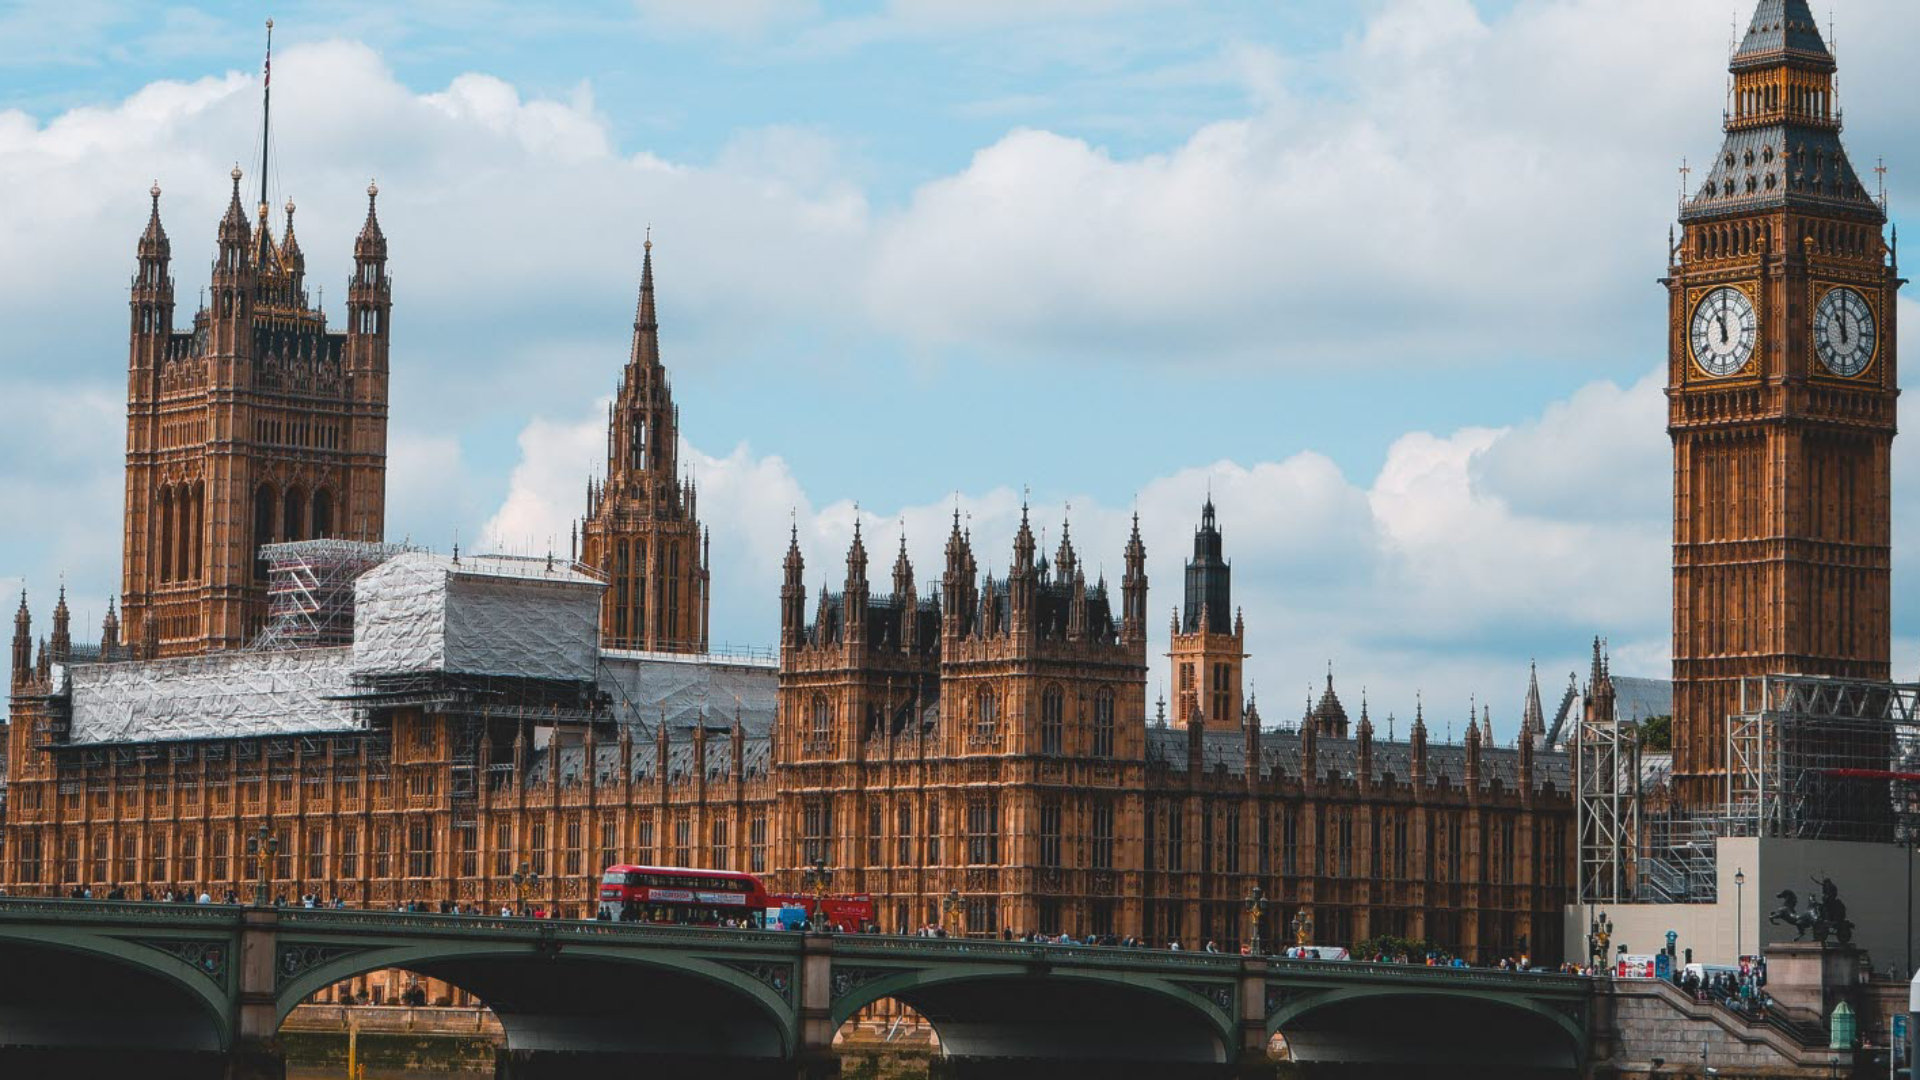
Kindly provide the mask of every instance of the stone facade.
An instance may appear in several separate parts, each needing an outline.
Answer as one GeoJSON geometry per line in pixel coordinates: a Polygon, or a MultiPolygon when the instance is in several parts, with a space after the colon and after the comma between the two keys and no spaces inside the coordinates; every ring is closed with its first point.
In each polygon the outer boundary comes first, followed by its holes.
{"type": "Polygon", "coordinates": [[[170,242],[161,223],[157,183],[132,282],[122,593],[123,624],[106,642],[109,652],[124,642],[140,656],[172,656],[245,646],[261,629],[267,613],[265,565],[256,553],[267,542],[322,538],[378,541],[384,532],[390,283],[386,273],[387,245],[375,213],[376,187],[368,186],[368,214],[354,245],[354,273],[347,286],[347,328],[333,332],[323,311],[308,303],[304,256],[293,229],[294,204],[288,200],[282,239],[272,237],[263,182],[256,220],[250,223],[241,201],[241,171],[234,168],[231,200],[221,221],[210,286],[189,330],[175,330],[170,242]]]}

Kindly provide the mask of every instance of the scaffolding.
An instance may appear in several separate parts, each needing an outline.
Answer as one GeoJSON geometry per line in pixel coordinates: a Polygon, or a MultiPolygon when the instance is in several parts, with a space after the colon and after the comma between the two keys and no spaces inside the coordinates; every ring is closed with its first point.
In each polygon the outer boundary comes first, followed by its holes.
{"type": "Polygon", "coordinates": [[[1920,685],[1809,676],[1768,675],[1741,680],[1740,713],[1729,718],[1727,754],[1728,787],[1722,835],[1884,842],[1915,836],[1920,820],[1920,685]]]}
{"type": "Polygon", "coordinates": [[[362,573],[411,548],[407,546],[332,539],[322,539],[263,545],[259,552],[268,572],[268,620],[251,647],[257,651],[279,651],[352,644],[354,620],[354,582],[362,573]]]}
{"type": "Polygon", "coordinates": [[[1641,768],[1637,725],[1621,723],[1617,709],[1602,717],[1590,717],[1580,722],[1575,739],[1576,811],[1579,841],[1580,899],[1583,903],[1618,902],[1631,898],[1634,885],[1630,871],[1638,842],[1641,795],[1641,768]]]}

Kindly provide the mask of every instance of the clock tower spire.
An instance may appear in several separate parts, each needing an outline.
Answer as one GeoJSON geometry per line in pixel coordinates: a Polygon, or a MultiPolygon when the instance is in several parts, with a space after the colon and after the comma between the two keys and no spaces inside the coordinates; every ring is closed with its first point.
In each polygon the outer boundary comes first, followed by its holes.
{"type": "Polygon", "coordinates": [[[1721,149],[1703,183],[1681,208],[1682,235],[1669,254],[1669,431],[1674,447],[1674,774],[1681,803],[1699,809],[1725,804],[1729,716],[1740,709],[1740,679],[1783,672],[1871,680],[1889,678],[1890,445],[1896,429],[1895,297],[1902,281],[1882,235],[1887,215],[1855,173],[1841,142],[1841,117],[1834,94],[1835,61],[1805,0],[1761,0],[1732,60],[1733,89],[1721,149]]]}

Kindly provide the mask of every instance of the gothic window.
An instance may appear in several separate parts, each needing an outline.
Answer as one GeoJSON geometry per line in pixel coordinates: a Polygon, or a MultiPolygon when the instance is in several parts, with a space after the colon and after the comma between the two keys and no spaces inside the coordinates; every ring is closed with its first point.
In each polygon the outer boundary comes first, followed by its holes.
{"type": "Polygon", "coordinates": [[[343,879],[351,879],[359,876],[359,833],[356,826],[342,825],[339,837],[339,876],[343,879]]]}
{"type": "Polygon", "coordinates": [[[880,866],[883,860],[884,830],[884,808],[878,797],[871,799],[868,806],[867,837],[867,861],[869,866],[880,866]]]}
{"type": "Polygon", "coordinates": [[[941,865],[942,854],[941,849],[942,830],[941,821],[941,807],[938,797],[930,797],[927,804],[926,817],[926,861],[929,866],[941,865]]]}
{"type": "Polygon", "coordinates": [[[974,725],[976,737],[991,738],[994,734],[997,721],[997,699],[992,687],[983,687],[976,691],[974,725]]]}
{"type": "Polygon", "coordinates": [[[997,865],[999,861],[998,830],[998,796],[990,793],[970,796],[966,810],[967,848],[968,864],[973,865],[997,865]]]}
{"type": "Polygon", "coordinates": [[[1143,868],[1148,871],[1154,871],[1163,860],[1156,850],[1159,832],[1158,824],[1161,812],[1159,808],[1150,805],[1143,815],[1144,842],[1143,847],[1143,868]]]}
{"type": "Polygon", "coordinates": [[[1102,689],[1095,695],[1092,731],[1092,755],[1101,758],[1111,757],[1114,752],[1114,692],[1108,689],[1102,689]]]}
{"type": "Polygon", "coordinates": [[[149,881],[163,883],[172,879],[169,866],[169,838],[166,833],[160,832],[151,837],[149,844],[149,881]]]}
{"type": "Polygon", "coordinates": [[[1167,869],[1173,872],[1180,872],[1184,870],[1185,862],[1184,834],[1184,812],[1180,803],[1176,802],[1168,807],[1167,826],[1167,869]]]}
{"type": "Polygon", "coordinates": [[[119,849],[119,881],[131,883],[139,880],[139,869],[137,859],[137,838],[130,833],[123,833],[120,838],[119,849]]]}
{"type": "Polygon", "coordinates": [[[1114,868],[1114,807],[1111,801],[1102,799],[1093,803],[1092,816],[1091,868],[1095,870],[1108,870],[1114,868]]]}
{"type": "Polygon", "coordinates": [[[324,880],[327,876],[325,864],[326,854],[325,831],[320,827],[310,827],[307,833],[305,847],[306,867],[305,876],[314,881],[324,880]]]}
{"type": "Polygon", "coordinates": [[[803,806],[803,848],[800,861],[810,865],[816,862],[831,860],[832,819],[831,797],[817,796],[806,800],[803,806]]]}
{"type": "Polygon", "coordinates": [[[1292,807],[1287,807],[1281,813],[1281,872],[1287,876],[1294,876],[1300,869],[1300,812],[1292,807]]]}
{"type": "Polygon", "coordinates": [[[571,877],[577,877],[585,872],[583,849],[584,838],[582,822],[577,814],[567,816],[564,825],[564,872],[571,877]]]}
{"type": "Polygon", "coordinates": [[[1041,706],[1041,754],[1056,755],[1062,752],[1064,721],[1064,694],[1058,685],[1050,685],[1043,692],[1041,706]]]}
{"type": "Polygon", "coordinates": [[[675,815],[673,823],[673,865],[684,867],[692,865],[692,836],[691,821],[686,812],[682,811],[675,815]]]}
{"type": "Polygon", "coordinates": [[[1215,826],[1215,811],[1213,807],[1204,803],[1200,807],[1199,817],[1201,825],[1200,848],[1201,861],[1199,870],[1203,874],[1213,873],[1216,865],[1214,845],[1216,833],[1215,826]]]}
{"type": "Polygon", "coordinates": [[[1237,874],[1240,870],[1240,813],[1238,807],[1230,805],[1225,812],[1224,828],[1225,836],[1225,872],[1237,874]]]}
{"type": "Polygon", "coordinates": [[[162,582],[172,580],[174,561],[174,543],[176,510],[173,486],[162,487],[159,498],[159,577],[162,582]]]}
{"type": "Polygon", "coordinates": [[[646,422],[644,418],[634,418],[629,429],[629,462],[631,469],[643,471],[646,467],[646,422]]]}
{"type": "Polygon", "coordinates": [[[275,493],[269,485],[263,484],[255,492],[253,512],[253,544],[255,548],[255,577],[262,579],[266,578],[267,565],[266,560],[258,555],[258,547],[274,542],[274,521],[275,493]]]}
{"type": "Polygon", "coordinates": [[[687,644],[683,638],[669,636],[679,633],[678,621],[680,593],[679,565],[680,559],[680,544],[668,543],[665,554],[665,622],[662,628],[662,644],[668,647],[687,644]]]}
{"type": "Polygon", "coordinates": [[[767,866],[767,820],[764,812],[758,812],[751,818],[749,825],[749,863],[748,872],[753,873],[765,873],[767,866]]]}
{"type": "Polygon", "coordinates": [[[1224,662],[1214,664],[1210,718],[1218,722],[1223,721],[1231,715],[1230,702],[1231,665],[1224,662]]]}
{"type": "Polygon", "coordinates": [[[225,829],[216,829],[213,834],[207,877],[213,881],[227,880],[228,876],[228,861],[230,853],[230,833],[225,829]]]}
{"type": "Polygon", "coordinates": [[[913,865],[911,850],[912,824],[912,810],[910,801],[902,797],[898,803],[896,813],[896,865],[904,867],[913,865]]]}
{"type": "Polygon", "coordinates": [[[333,498],[331,492],[323,488],[314,492],[311,518],[312,534],[315,538],[330,538],[334,530],[333,515],[333,498]]]}
{"type": "Polygon", "coordinates": [[[825,743],[829,737],[831,718],[831,707],[826,696],[822,694],[815,694],[812,700],[811,719],[812,719],[811,738],[815,743],[825,743]]]}
{"type": "Polygon", "coordinates": [[[305,539],[305,518],[306,498],[303,490],[296,486],[287,489],[283,501],[283,523],[282,536],[289,541],[305,539]]]}
{"type": "Polygon", "coordinates": [[[1264,879],[1272,874],[1271,830],[1271,817],[1261,808],[1256,806],[1257,814],[1257,872],[1264,879]]]}
{"type": "Polygon", "coordinates": [[[1039,827],[1039,860],[1042,867],[1055,868],[1061,866],[1061,826],[1062,808],[1058,798],[1049,798],[1042,801],[1040,808],[1039,827]]]}
{"type": "Polygon", "coordinates": [[[611,818],[600,822],[599,835],[599,855],[598,864],[601,869],[620,863],[617,839],[617,822],[611,818]]]}

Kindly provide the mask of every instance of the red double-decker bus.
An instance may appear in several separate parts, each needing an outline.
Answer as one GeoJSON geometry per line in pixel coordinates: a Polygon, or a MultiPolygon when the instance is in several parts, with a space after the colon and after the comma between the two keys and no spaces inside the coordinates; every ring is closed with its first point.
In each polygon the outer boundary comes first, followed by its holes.
{"type": "MultiPolygon", "coordinates": [[[[599,895],[599,917],[615,921],[635,921],[703,926],[773,927],[794,928],[801,921],[820,922],[816,897],[794,894],[769,894],[755,876],[731,871],[618,864],[604,870],[599,895]]],[[[824,923],[846,931],[861,931],[874,924],[874,905],[870,894],[827,895],[824,905],[824,923]]]]}
{"type": "Polygon", "coordinates": [[[734,925],[752,927],[763,926],[769,899],[756,878],[751,875],[726,871],[619,864],[605,869],[600,889],[600,916],[605,919],[710,926],[734,925]]]}

